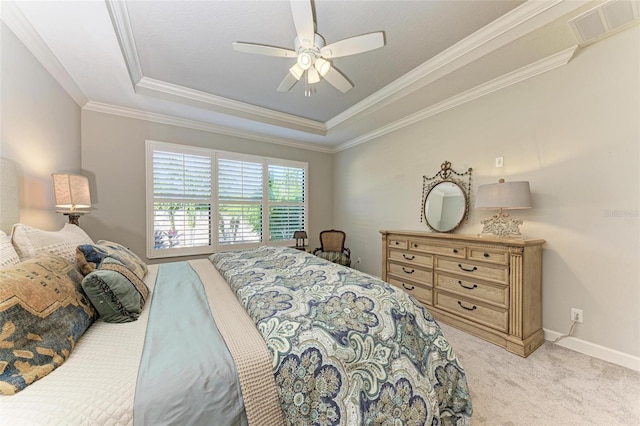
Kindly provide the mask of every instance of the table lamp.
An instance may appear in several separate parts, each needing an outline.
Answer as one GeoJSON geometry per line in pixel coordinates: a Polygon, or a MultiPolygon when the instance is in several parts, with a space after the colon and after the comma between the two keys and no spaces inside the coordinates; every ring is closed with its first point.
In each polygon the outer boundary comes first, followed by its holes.
{"type": "Polygon", "coordinates": [[[484,227],[481,233],[491,233],[499,237],[508,237],[512,235],[521,235],[519,227],[523,222],[522,219],[511,218],[509,214],[502,211],[509,209],[524,209],[532,207],[532,203],[530,191],[529,182],[524,181],[518,182],[506,182],[501,178],[498,183],[481,185],[478,188],[475,207],[479,209],[488,210],[498,209],[498,213],[494,214],[491,218],[487,218],[480,220],[484,227]]]}

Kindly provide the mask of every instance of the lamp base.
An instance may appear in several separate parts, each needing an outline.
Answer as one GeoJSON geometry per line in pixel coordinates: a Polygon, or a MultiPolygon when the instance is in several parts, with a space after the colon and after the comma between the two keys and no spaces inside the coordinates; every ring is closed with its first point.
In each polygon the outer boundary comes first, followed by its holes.
{"type": "Polygon", "coordinates": [[[69,223],[74,225],[79,226],[79,220],[80,216],[84,214],[83,212],[63,212],[64,216],[68,216],[69,222],[69,223]]]}
{"type": "Polygon", "coordinates": [[[482,233],[491,233],[499,237],[505,238],[514,235],[520,236],[522,235],[520,231],[519,226],[523,224],[523,220],[519,219],[511,218],[509,214],[501,212],[494,214],[491,218],[487,218],[480,220],[483,225],[482,233]]]}

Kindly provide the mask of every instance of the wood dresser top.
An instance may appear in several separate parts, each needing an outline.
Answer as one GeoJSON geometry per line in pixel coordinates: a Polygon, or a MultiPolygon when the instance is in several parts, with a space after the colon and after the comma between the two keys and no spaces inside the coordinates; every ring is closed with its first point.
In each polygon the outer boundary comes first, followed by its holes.
{"type": "Polygon", "coordinates": [[[542,239],[503,238],[499,238],[494,236],[474,234],[475,235],[467,234],[437,233],[426,231],[400,230],[380,230],[379,232],[383,235],[391,234],[412,237],[423,237],[450,241],[455,240],[480,243],[495,243],[513,246],[528,246],[543,245],[546,241],[542,239]]]}

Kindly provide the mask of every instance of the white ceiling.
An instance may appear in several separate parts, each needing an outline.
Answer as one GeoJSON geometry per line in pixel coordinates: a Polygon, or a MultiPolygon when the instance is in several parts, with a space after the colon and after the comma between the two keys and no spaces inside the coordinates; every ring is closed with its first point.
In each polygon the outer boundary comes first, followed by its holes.
{"type": "Polygon", "coordinates": [[[578,42],[566,21],[602,2],[547,0],[486,0],[338,1],[318,0],[312,1],[318,33],[329,43],[360,34],[383,30],[387,44],[378,50],[332,60],[334,64],[355,86],[345,95],[323,80],[315,85],[312,97],[305,97],[300,82],[289,93],[275,91],[294,59],[245,54],[231,49],[233,40],[293,48],[295,30],[288,1],[107,1],[2,1],[2,18],[83,108],[273,142],[331,152],[349,147],[570,61],[578,42]]]}

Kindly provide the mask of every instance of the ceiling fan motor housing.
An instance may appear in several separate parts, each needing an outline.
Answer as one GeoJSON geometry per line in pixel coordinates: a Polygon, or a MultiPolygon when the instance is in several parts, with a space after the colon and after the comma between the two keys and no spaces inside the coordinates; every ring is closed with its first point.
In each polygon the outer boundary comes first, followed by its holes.
{"type": "Polygon", "coordinates": [[[298,55],[297,62],[299,66],[305,70],[307,70],[314,65],[317,59],[321,57],[320,49],[325,46],[325,41],[322,36],[316,33],[313,46],[306,46],[300,41],[299,37],[296,37],[294,43],[296,51],[298,55]]]}

